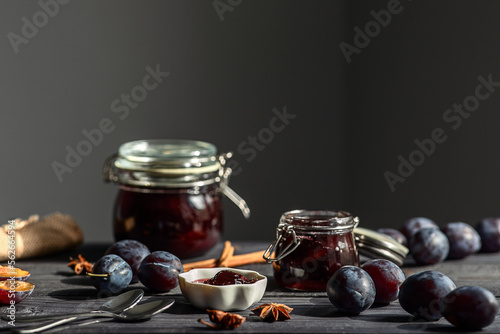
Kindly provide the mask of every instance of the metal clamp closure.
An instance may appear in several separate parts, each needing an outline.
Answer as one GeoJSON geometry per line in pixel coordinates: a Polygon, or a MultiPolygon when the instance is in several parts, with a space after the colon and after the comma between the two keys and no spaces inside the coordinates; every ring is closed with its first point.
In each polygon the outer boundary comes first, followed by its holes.
{"type": "Polygon", "coordinates": [[[277,239],[272,243],[269,246],[263,254],[263,258],[269,263],[276,262],[281,260],[293,252],[300,244],[301,240],[297,238],[293,225],[291,225],[280,223],[277,229],[277,239]],[[271,259],[272,254],[275,252],[278,245],[282,240],[291,235],[292,241],[285,246],[281,251],[281,254],[275,254],[275,258],[271,259]]]}
{"type": "Polygon", "coordinates": [[[117,152],[106,159],[104,165],[102,172],[102,180],[107,183],[110,182],[118,182],[118,177],[114,169],[114,162],[118,156],[117,152]]]}
{"type": "Polygon", "coordinates": [[[245,200],[241,197],[233,190],[228,186],[229,178],[233,170],[229,167],[226,167],[226,161],[232,157],[232,152],[228,152],[220,155],[219,158],[220,165],[218,181],[222,190],[222,193],[227,197],[235,204],[239,207],[243,215],[246,219],[250,218],[250,209],[247,204],[245,200]]]}

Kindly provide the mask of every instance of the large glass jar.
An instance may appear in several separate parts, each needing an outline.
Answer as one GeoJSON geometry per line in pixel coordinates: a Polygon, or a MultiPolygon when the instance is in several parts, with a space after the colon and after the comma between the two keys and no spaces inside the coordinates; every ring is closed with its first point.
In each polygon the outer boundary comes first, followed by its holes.
{"type": "Polygon", "coordinates": [[[215,145],[206,142],[187,140],[142,140],[125,143],[119,147],[119,153],[107,159],[103,171],[104,181],[112,181],[120,186],[113,210],[114,234],[116,240],[131,239],[137,240],[148,246],[151,251],[162,250],[168,251],[181,258],[188,258],[202,255],[214,246],[220,239],[223,228],[222,196],[225,194],[241,208],[245,216],[249,217],[249,210],[244,200],[231,190],[227,184],[231,169],[225,166],[230,154],[218,155],[215,145]]]}
{"type": "Polygon", "coordinates": [[[268,262],[273,262],[275,282],[288,289],[306,291],[325,291],[327,282],[337,269],[344,265],[359,265],[359,258],[353,231],[358,223],[358,219],[347,212],[341,211],[325,211],[295,210],[284,213],[281,217],[277,230],[277,238],[269,247],[264,255],[268,262]],[[270,259],[273,252],[275,257],[270,259]]]}

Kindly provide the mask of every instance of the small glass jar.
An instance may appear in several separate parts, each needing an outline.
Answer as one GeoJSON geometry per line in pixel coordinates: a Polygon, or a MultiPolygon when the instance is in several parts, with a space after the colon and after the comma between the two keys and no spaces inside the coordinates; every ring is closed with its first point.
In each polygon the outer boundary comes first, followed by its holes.
{"type": "Polygon", "coordinates": [[[268,262],[273,262],[275,281],[281,286],[291,290],[312,291],[325,291],[328,280],[339,267],[346,265],[352,265],[359,266],[359,259],[353,231],[359,222],[357,217],[353,217],[350,213],[342,211],[324,211],[296,210],[282,214],[277,230],[277,238],[268,248],[264,255],[268,262]],[[273,251],[275,255],[271,260],[273,251]]]}
{"type": "Polygon", "coordinates": [[[227,186],[231,169],[226,166],[226,161],[231,157],[230,153],[218,155],[215,145],[206,142],[187,140],[141,140],[126,143],[120,146],[118,153],[107,159],[103,171],[103,180],[117,183],[120,187],[113,210],[114,234],[116,240],[133,239],[144,243],[151,251],[162,250],[168,251],[181,258],[188,258],[202,255],[219,242],[223,227],[222,195],[226,195],[240,207],[247,218],[250,212],[245,202],[227,186]]]}

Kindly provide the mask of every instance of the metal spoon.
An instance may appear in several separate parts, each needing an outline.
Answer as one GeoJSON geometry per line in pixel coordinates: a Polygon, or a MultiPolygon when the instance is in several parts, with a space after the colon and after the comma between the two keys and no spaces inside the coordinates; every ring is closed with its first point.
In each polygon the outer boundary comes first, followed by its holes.
{"type": "Polygon", "coordinates": [[[95,313],[83,315],[74,316],[54,322],[45,325],[22,329],[16,329],[12,332],[19,333],[35,333],[59,326],[59,325],[79,320],[91,318],[112,318],[117,321],[126,322],[131,322],[147,320],[156,314],[161,312],[173,305],[175,301],[172,299],[163,299],[141,304],[117,314],[111,312],[103,311],[99,313],[95,313]]]}
{"type": "MultiPolygon", "coordinates": [[[[27,316],[20,316],[16,315],[15,321],[21,323],[26,323],[51,320],[56,320],[65,319],[71,316],[82,316],[89,315],[93,316],[97,314],[105,312],[112,313],[120,313],[133,307],[142,299],[144,292],[142,289],[134,289],[136,290],[131,290],[112,298],[108,301],[102,305],[96,310],[90,312],[80,313],[73,313],[49,315],[27,316]]],[[[2,319],[6,320],[3,315],[2,319]]]]}

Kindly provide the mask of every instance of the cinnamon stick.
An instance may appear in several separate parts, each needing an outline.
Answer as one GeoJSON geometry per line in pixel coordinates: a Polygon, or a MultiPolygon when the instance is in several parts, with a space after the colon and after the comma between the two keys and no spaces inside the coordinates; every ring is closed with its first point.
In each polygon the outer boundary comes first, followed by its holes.
{"type": "MultiPolygon", "coordinates": [[[[265,250],[249,253],[231,256],[227,261],[225,267],[236,267],[256,263],[266,263],[266,261],[263,257],[265,250]]],[[[185,272],[195,268],[211,268],[215,267],[220,264],[219,259],[207,259],[209,260],[198,261],[184,264],[183,266],[185,272]]]]}
{"type": "Polygon", "coordinates": [[[218,263],[218,259],[209,259],[207,260],[199,261],[188,263],[183,265],[184,271],[185,272],[195,268],[211,268],[216,267],[217,263],[218,263]]]}
{"type": "Polygon", "coordinates": [[[234,247],[232,246],[230,241],[226,241],[225,244],[225,245],[220,258],[217,265],[219,267],[227,267],[228,261],[230,260],[234,253],[234,247]]]}

